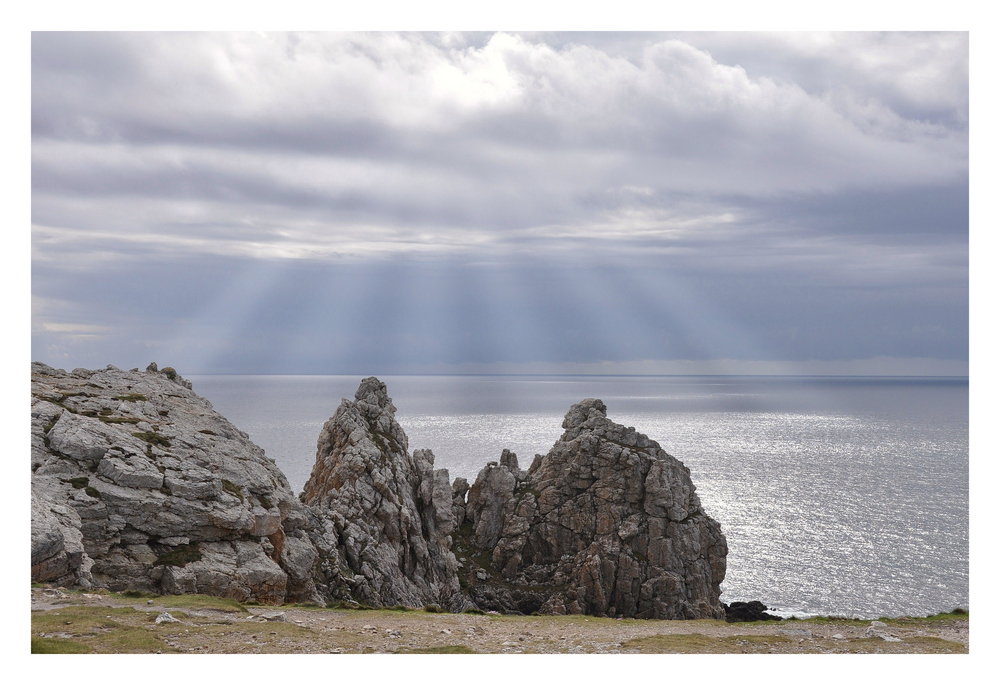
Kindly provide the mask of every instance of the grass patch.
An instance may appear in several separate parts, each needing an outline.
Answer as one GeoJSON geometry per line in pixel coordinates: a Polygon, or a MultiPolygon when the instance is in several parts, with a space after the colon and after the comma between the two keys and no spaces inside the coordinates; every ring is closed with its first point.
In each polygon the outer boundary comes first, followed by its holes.
{"type": "Polygon", "coordinates": [[[923,617],[903,617],[891,619],[886,618],[878,619],[889,625],[907,625],[922,624],[945,621],[968,620],[969,614],[967,610],[961,609],[956,609],[949,612],[944,612],[923,617]]]}
{"type": "Polygon", "coordinates": [[[173,595],[161,597],[161,604],[170,608],[182,608],[196,610],[201,609],[233,613],[248,613],[247,609],[235,599],[197,594],[189,595],[173,595]]]}
{"type": "Polygon", "coordinates": [[[120,396],[115,396],[113,399],[129,402],[148,401],[146,396],[144,394],[136,393],[131,393],[120,396]]]}
{"type": "Polygon", "coordinates": [[[88,486],[83,489],[87,495],[96,499],[103,499],[100,493],[95,487],[88,486]]]}
{"type": "Polygon", "coordinates": [[[213,436],[217,436],[217,435],[214,431],[207,429],[203,429],[198,431],[200,433],[209,435],[213,436]]]}
{"type": "Polygon", "coordinates": [[[429,613],[446,613],[442,607],[436,604],[428,604],[423,607],[423,611],[429,613]]]}
{"type": "Polygon", "coordinates": [[[410,650],[403,650],[396,653],[405,654],[478,654],[478,652],[465,645],[445,645],[441,646],[414,649],[410,650]]]}
{"type": "Polygon", "coordinates": [[[100,416],[99,420],[104,423],[111,424],[130,424],[134,425],[139,423],[140,419],[119,417],[100,416]]]}
{"type": "Polygon", "coordinates": [[[166,553],[159,556],[153,565],[162,565],[182,567],[189,563],[199,561],[202,557],[196,542],[188,545],[181,545],[166,553]]]}
{"type": "Polygon", "coordinates": [[[665,634],[632,639],[621,644],[625,649],[637,649],[641,652],[657,654],[672,653],[688,654],[693,653],[737,653],[742,652],[765,653],[790,642],[787,638],[777,636],[741,635],[719,638],[697,633],[689,634],[665,634]]]}
{"type": "Polygon", "coordinates": [[[272,509],[272,504],[271,500],[267,497],[263,495],[256,495],[256,497],[262,506],[266,509],[272,509]]]}
{"type": "Polygon", "coordinates": [[[234,483],[225,479],[220,480],[224,491],[239,498],[241,502],[244,502],[244,496],[241,488],[234,483]]]}
{"type": "Polygon", "coordinates": [[[944,612],[932,615],[929,615],[923,618],[916,620],[927,620],[931,621],[938,620],[944,620],[967,619],[969,618],[969,613],[967,609],[957,608],[949,612],[944,612]]]}
{"type": "Polygon", "coordinates": [[[876,637],[864,639],[852,640],[841,649],[836,650],[843,653],[864,654],[878,653],[883,654],[911,654],[915,653],[960,654],[968,654],[968,648],[963,644],[929,636],[912,636],[907,638],[902,642],[886,642],[876,637]]]}
{"type": "Polygon", "coordinates": [[[161,596],[157,594],[138,590],[126,590],[119,593],[112,593],[112,596],[120,598],[139,599],[143,599],[160,598],[161,596]]]}
{"type": "Polygon", "coordinates": [[[91,653],[93,650],[88,646],[68,639],[48,638],[41,638],[31,637],[31,654],[70,654],[91,653]]]}
{"type": "Polygon", "coordinates": [[[74,477],[65,482],[67,482],[72,485],[73,489],[83,489],[89,485],[89,477],[74,477]]]}
{"type": "Polygon", "coordinates": [[[32,614],[32,638],[44,640],[43,647],[68,648],[65,642],[70,642],[89,651],[103,653],[145,653],[159,651],[172,651],[148,629],[141,625],[146,612],[138,612],[131,607],[81,606],[66,606],[50,612],[32,614]],[[72,638],[40,638],[40,633],[69,633],[72,638]]]}
{"type": "Polygon", "coordinates": [[[166,448],[170,448],[170,443],[167,439],[155,432],[134,432],[130,434],[144,441],[153,446],[158,446],[166,448]]]}

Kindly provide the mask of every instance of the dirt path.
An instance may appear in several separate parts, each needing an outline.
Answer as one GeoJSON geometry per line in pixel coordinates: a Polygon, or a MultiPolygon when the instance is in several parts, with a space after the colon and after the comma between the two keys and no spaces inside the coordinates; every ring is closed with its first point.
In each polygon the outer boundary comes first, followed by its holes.
{"type": "Polygon", "coordinates": [[[128,597],[117,594],[76,593],[52,589],[32,588],[32,651],[70,651],[164,653],[665,653],[968,653],[968,616],[949,614],[931,618],[890,620],[882,624],[844,619],[819,619],[729,624],[713,620],[682,621],[620,620],[578,616],[511,616],[433,613],[421,611],[320,609],[316,608],[242,606],[230,600],[202,596],[128,597]],[[174,620],[154,621],[166,611],[174,620]]]}

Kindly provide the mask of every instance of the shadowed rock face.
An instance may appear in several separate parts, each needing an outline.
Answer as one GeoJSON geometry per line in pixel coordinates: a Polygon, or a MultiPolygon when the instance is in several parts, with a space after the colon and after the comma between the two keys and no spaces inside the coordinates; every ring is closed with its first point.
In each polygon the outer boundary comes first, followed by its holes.
{"type": "Polygon", "coordinates": [[[726,541],[717,522],[705,515],[686,467],[645,436],[607,419],[603,402],[589,398],[571,408],[562,424],[565,432],[545,457],[537,456],[526,475],[518,470],[515,456],[505,453],[501,464],[492,464],[483,469],[469,493],[467,520],[471,525],[469,544],[490,554],[478,556],[485,568],[470,568],[468,593],[483,608],[665,619],[722,618],[726,615],[719,600],[720,584],[725,577],[726,541]]]}
{"type": "Polygon", "coordinates": [[[457,576],[457,563],[450,549],[454,527],[453,494],[446,469],[433,470],[434,455],[428,450],[407,451],[408,439],[394,417],[395,408],[387,394],[385,384],[374,378],[364,378],[353,401],[344,400],[331,419],[325,423],[319,438],[316,464],[301,498],[322,520],[323,535],[311,535],[318,546],[337,550],[338,568],[326,578],[329,595],[336,596],[338,585],[352,599],[379,606],[439,604],[457,611],[464,607],[457,576]]]}

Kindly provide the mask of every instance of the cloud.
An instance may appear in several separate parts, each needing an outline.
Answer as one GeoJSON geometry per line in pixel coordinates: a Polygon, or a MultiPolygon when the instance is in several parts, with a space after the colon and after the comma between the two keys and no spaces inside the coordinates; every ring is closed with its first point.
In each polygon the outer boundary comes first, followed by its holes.
{"type": "Polygon", "coordinates": [[[476,363],[593,363],[667,359],[809,360],[891,358],[968,358],[968,34],[498,34],[33,33],[32,42],[32,243],[35,350],[94,359],[114,343],[129,359],[168,349],[201,370],[279,369],[293,353],[301,370],[476,363]]]}

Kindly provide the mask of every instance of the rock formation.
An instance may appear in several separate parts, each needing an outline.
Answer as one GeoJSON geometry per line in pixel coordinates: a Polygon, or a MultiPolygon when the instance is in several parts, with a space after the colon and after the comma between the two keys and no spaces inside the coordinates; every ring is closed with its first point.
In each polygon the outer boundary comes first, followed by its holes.
{"type": "Polygon", "coordinates": [[[311,577],[311,569],[302,569],[295,545],[288,545],[282,523],[297,503],[283,474],[246,435],[215,412],[173,369],[124,372],[112,366],[100,371],[77,369],[68,373],[35,362],[32,367],[32,579],[91,587],[211,594],[264,603],[316,600],[311,580],[289,587],[289,572],[311,577]]]}
{"type": "Polygon", "coordinates": [[[315,466],[300,498],[294,498],[285,477],[264,452],[214,410],[174,369],[63,371],[35,363],[32,368],[32,580],[59,584],[176,593],[203,593],[262,603],[340,601],[378,606],[436,604],[454,612],[469,608],[525,613],[573,613],[650,618],[723,618],[718,588],[725,575],[726,542],[717,523],[704,514],[687,469],[646,436],[607,420],[604,404],[591,398],[571,407],[563,424],[565,432],[545,457],[538,455],[526,473],[509,450],[482,470],[471,487],[462,477],[450,484],[447,470],[435,468],[431,450],[410,450],[384,383],[375,378],[363,379],[353,401],[344,400],[320,432],[315,466]]]}
{"type": "Polygon", "coordinates": [[[726,542],[718,524],[704,513],[687,468],[644,435],[608,420],[603,402],[589,398],[571,408],[562,424],[565,432],[545,457],[537,456],[526,474],[518,469],[515,455],[505,451],[500,463],[491,463],[481,471],[469,493],[465,536],[457,543],[473,562],[465,571],[468,595],[481,607],[505,611],[567,613],[666,619],[722,618],[726,615],[719,600],[720,584],[725,577],[726,542]]]}
{"type": "Polygon", "coordinates": [[[723,604],[725,611],[725,620],[730,623],[737,622],[751,622],[773,620],[782,620],[779,616],[768,614],[766,605],[758,601],[742,602],[736,601],[729,604],[723,604]]]}
{"type": "MultiPolygon", "coordinates": [[[[409,454],[407,437],[395,419],[395,410],[384,383],[373,377],[362,381],[353,401],[344,400],[322,429],[318,442],[317,459],[301,498],[325,523],[323,536],[328,547],[337,550],[339,566],[336,579],[349,587],[349,598],[377,606],[438,604],[455,611],[465,607],[457,576],[457,562],[450,549],[455,525],[452,488],[446,470],[433,468],[434,456],[430,450],[416,450],[409,454]]],[[[313,536],[320,546],[325,542],[313,536]]]]}

